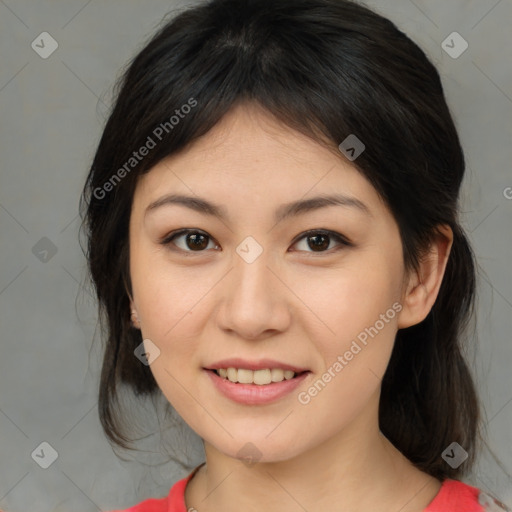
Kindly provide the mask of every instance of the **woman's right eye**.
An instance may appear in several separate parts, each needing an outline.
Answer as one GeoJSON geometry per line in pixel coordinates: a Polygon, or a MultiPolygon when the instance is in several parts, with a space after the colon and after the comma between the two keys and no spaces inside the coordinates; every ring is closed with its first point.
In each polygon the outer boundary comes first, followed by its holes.
{"type": "MultiPolygon", "coordinates": [[[[171,233],[161,240],[161,244],[167,247],[171,250],[176,250],[171,246],[176,246],[180,251],[185,252],[187,256],[191,253],[198,252],[204,252],[205,249],[208,249],[208,239],[213,244],[213,239],[208,235],[202,231],[191,229],[183,229],[172,233],[171,233]],[[181,243],[176,243],[176,240],[181,240],[181,243]]],[[[219,245],[214,244],[215,248],[219,245]]]]}

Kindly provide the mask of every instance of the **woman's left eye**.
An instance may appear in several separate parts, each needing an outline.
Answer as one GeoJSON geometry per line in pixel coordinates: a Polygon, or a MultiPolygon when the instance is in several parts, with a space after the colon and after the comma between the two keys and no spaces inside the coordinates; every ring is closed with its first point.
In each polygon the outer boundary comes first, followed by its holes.
{"type": "MultiPolygon", "coordinates": [[[[194,229],[183,229],[169,234],[159,242],[173,250],[171,244],[177,247],[181,251],[188,254],[202,252],[209,247],[208,239],[216,248],[219,244],[213,244],[214,239],[204,232],[194,229]],[[180,246],[175,240],[184,239],[184,243],[180,246]]],[[[314,250],[311,251],[305,250],[305,252],[326,252],[332,250],[331,241],[335,241],[338,246],[337,250],[343,247],[350,247],[354,245],[345,237],[339,233],[327,230],[309,230],[294,241],[293,245],[298,245],[299,242],[303,240],[307,247],[314,250]]]]}
{"type": "Polygon", "coordinates": [[[339,250],[344,247],[350,247],[354,245],[344,236],[336,232],[325,230],[310,230],[298,238],[294,245],[304,239],[307,247],[313,248],[313,252],[326,252],[327,249],[332,249],[330,242],[333,240],[337,242],[338,248],[335,250],[339,250]]]}

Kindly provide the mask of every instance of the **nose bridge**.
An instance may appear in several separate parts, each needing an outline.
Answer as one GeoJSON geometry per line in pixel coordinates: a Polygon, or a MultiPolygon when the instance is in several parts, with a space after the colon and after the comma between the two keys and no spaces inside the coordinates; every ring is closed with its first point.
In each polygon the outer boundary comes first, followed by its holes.
{"type": "Polygon", "coordinates": [[[263,331],[284,329],[288,321],[287,308],[282,302],[285,298],[283,294],[282,285],[271,270],[270,252],[265,250],[253,237],[247,237],[236,249],[237,253],[233,259],[233,268],[228,277],[230,283],[224,299],[223,315],[221,315],[223,327],[237,332],[240,336],[248,338],[257,338],[263,331]]]}
{"type": "Polygon", "coordinates": [[[261,245],[252,237],[247,237],[236,249],[237,256],[234,259],[233,279],[235,280],[233,297],[237,297],[242,301],[263,301],[265,304],[271,300],[271,292],[275,292],[272,280],[272,273],[269,269],[269,258],[270,252],[261,245]]]}

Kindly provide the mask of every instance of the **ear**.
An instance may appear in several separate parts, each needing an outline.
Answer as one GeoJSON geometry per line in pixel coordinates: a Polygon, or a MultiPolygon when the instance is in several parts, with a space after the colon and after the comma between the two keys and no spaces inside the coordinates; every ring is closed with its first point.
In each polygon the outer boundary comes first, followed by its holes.
{"type": "Polygon", "coordinates": [[[402,298],[402,304],[403,308],[399,315],[397,325],[399,329],[416,325],[425,319],[431,310],[438,295],[452,246],[453,240],[453,232],[448,225],[440,225],[437,230],[439,231],[426,254],[422,257],[419,266],[418,272],[412,272],[406,281],[405,288],[402,298]]]}

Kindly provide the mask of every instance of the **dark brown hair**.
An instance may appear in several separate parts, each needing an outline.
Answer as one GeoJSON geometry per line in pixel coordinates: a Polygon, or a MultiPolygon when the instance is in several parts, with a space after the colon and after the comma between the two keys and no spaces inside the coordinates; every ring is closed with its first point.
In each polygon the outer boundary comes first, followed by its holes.
{"type": "Polygon", "coordinates": [[[106,340],[99,395],[99,414],[108,440],[129,449],[124,417],[117,407],[116,398],[121,385],[133,390],[138,397],[159,392],[150,369],[134,357],[134,350],[141,342],[141,332],[130,326],[130,290],[128,229],[131,205],[138,176],[147,172],[162,159],[182,149],[215,126],[234,105],[253,101],[289,126],[334,149],[344,158],[336,146],[353,133],[367,146],[354,164],[385,201],[399,226],[406,269],[413,272],[441,224],[449,225],[454,233],[453,246],[437,300],[424,322],[398,332],[392,356],[383,380],[379,414],[381,431],[416,467],[440,479],[460,477],[472,467],[479,431],[479,404],[469,368],[463,356],[463,334],[474,308],[475,280],[474,256],[458,219],[459,191],[465,168],[463,151],[445,98],[439,75],[423,51],[389,20],[350,0],[213,0],[185,10],[163,26],[133,60],[116,86],[116,99],[100,141],[82,195],[83,226],[87,234],[87,259],[98,299],[106,340]],[[453,470],[440,455],[455,440],[469,453],[469,460],[453,470]],[[167,122],[156,145],[133,168],[125,166],[134,152],[167,122]],[[175,124],[168,120],[192,100],[198,104],[175,124]]]}

